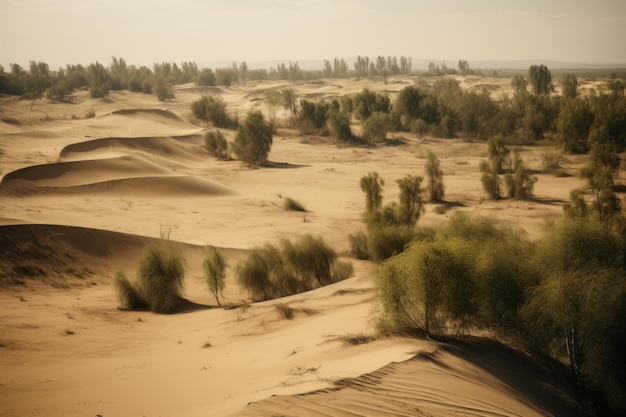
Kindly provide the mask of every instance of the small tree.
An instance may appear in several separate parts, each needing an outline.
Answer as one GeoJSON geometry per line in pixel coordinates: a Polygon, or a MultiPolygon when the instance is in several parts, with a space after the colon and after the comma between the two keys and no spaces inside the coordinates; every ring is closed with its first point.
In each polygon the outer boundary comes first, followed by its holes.
{"type": "Polygon", "coordinates": [[[541,95],[549,95],[554,89],[552,82],[551,74],[549,70],[546,66],[542,64],[543,65],[534,65],[530,66],[528,71],[529,79],[533,92],[536,96],[541,95]]]}
{"type": "Polygon", "coordinates": [[[400,224],[415,225],[422,213],[425,212],[423,196],[424,191],[421,187],[423,177],[408,175],[397,181],[400,190],[398,219],[400,224]]]}
{"type": "Polygon", "coordinates": [[[483,188],[490,198],[496,200],[501,198],[501,181],[499,176],[497,172],[493,170],[489,163],[482,161],[480,165],[480,169],[482,173],[481,177],[481,181],[483,188]]]}
{"type": "Polygon", "coordinates": [[[436,156],[432,151],[428,151],[425,167],[427,182],[427,187],[426,189],[428,196],[430,202],[439,202],[443,200],[444,196],[443,173],[440,167],[440,162],[436,156]]]}
{"type": "Polygon", "coordinates": [[[154,94],[158,99],[160,101],[165,101],[166,99],[170,99],[174,98],[174,94],[172,86],[170,82],[162,75],[156,75],[153,80],[152,90],[154,94]]]}
{"type": "Polygon", "coordinates": [[[519,199],[528,199],[533,196],[534,186],[538,179],[533,175],[517,152],[515,152],[514,155],[512,172],[507,174],[505,177],[505,182],[507,186],[509,197],[519,199]]]}
{"type": "Polygon", "coordinates": [[[562,96],[569,99],[572,98],[576,98],[578,94],[578,82],[576,74],[566,74],[562,81],[562,96]]]}
{"type": "Polygon", "coordinates": [[[360,179],[360,188],[365,193],[366,201],[366,215],[369,219],[373,214],[379,210],[382,205],[382,194],[384,182],[379,176],[377,172],[371,172],[360,179]]]}
{"type": "Polygon", "coordinates": [[[272,128],[264,119],[263,114],[258,111],[253,112],[249,112],[245,121],[238,129],[233,145],[233,149],[235,153],[241,161],[249,165],[262,166],[266,164],[268,155],[272,144],[272,128]]]}
{"type": "Polygon", "coordinates": [[[204,95],[198,100],[193,102],[191,106],[192,113],[198,118],[213,123],[214,126],[218,127],[231,128],[237,126],[237,120],[230,117],[226,111],[226,104],[221,96],[204,95]]]}
{"type": "Polygon", "coordinates": [[[223,256],[218,249],[212,246],[207,246],[207,253],[203,261],[203,265],[206,282],[209,289],[215,297],[217,304],[221,306],[219,296],[222,292],[225,286],[226,268],[228,266],[223,256]]]}

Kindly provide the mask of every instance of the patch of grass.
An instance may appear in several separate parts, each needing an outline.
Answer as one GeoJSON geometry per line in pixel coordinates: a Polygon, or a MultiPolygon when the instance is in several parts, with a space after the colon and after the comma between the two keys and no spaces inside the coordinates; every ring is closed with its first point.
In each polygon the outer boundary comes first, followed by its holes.
{"type": "Polygon", "coordinates": [[[284,200],[283,206],[286,211],[290,211],[307,212],[306,208],[299,202],[293,199],[287,197],[284,200]]]}
{"type": "Polygon", "coordinates": [[[370,335],[366,335],[362,333],[356,334],[350,334],[333,339],[333,341],[340,341],[347,345],[355,346],[369,343],[377,339],[375,336],[370,335]]]}

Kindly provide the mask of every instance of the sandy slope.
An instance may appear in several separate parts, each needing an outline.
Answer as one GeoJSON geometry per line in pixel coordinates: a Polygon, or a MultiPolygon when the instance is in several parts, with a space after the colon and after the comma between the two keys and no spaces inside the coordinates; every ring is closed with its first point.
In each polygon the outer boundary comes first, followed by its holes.
{"type": "MultiPolygon", "coordinates": [[[[91,100],[84,92],[73,97],[73,104],[38,101],[31,112],[28,102],[0,98],[0,171],[0,253],[0,416],[39,416],[94,415],[112,416],[297,415],[458,415],[562,415],[569,392],[539,370],[529,370],[521,383],[514,377],[528,367],[520,357],[508,358],[500,346],[491,344],[458,349],[424,340],[397,338],[381,339],[358,345],[347,343],[351,336],[373,335],[373,264],[355,261],[355,278],[316,291],[266,303],[250,304],[229,271],[224,299],[229,308],[218,309],[202,282],[203,244],[222,247],[232,267],[254,246],[303,233],[320,235],[344,255],[348,252],[348,234],[362,228],[363,197],[357,182],[365,173],[377,170],[386,181],[385,200],[397,199],[395,180],[409,174],[422,175],[426,151],[433,150],[441,161],[445,175],[447,207],[429,205],[422,224],[437,224],[452,210],[462,210],[504,219],[536,235],[546,221],[559,218],[570,190],[580,185],[579,178],[539,174],[535,201],[487,201],[480,186],[478,165],[486,153],[485,145],[449,140],[421,140],[405,134],[405,146],[369,148],[338,147],[324,138],[300,137],[286,129],[278,131],[270,157],[272,168],[251,170],[234,161],[215,161],[201,148],[203,127],[189,124],[189,103],[210,90],[180,85],[172,102],[160,103],[152,96],[114,91],[108,99],[91,100]],[[111,280],[118,270],[133,276],[143,246],[166,234],[185,255],[188,265],[186,283],[190,312],[172,316],[118,311],[111,280]],[[305,214],[285,212],[281,205],[284,197],[296,198],[310,211],[305,214]],[[296,311],[293,320],[284,319],[276,305],[287,304],[296,311]],[[81,119],[92,108],[97,117],[81,119]],[[345,389],[330,390],[338,380],[345,389]],[[288,397],[317,389],[315,394],[288,397]]],[[[315,84],[267,82],[218,89],[230,107],[242,114],[251,109],[265,109],[261,99],[265,91],[293,87],[299,96],[312,99],[359,92],[365,87],[393,95],[413,81],[404,77],[386,85],[365,80],[340,80],[315,84]]],[[[492,95],[502,91],[501,80],[463,78],[462,88],[487,88],[492,95]]],[[[533,168],[541,169],[543,147],[524,148],[523,155],[533,168]]],[[[569,156],[563,167],[574,174],[583,161],[569,156]]],[[[235,132],[223,132],[232,140],[235,132]]]]}

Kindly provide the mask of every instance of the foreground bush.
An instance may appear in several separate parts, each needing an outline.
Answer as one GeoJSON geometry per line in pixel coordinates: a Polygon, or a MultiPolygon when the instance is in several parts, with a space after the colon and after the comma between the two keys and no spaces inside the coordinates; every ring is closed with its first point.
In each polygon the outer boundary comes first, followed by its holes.
{"type": "Polygon", "coordinates": [[[317,238],[310,235],[305,235],[294,241],[283,240],[279,247],[269,244],[255,248],[246,261],[240,264],[237,269],[237,274],[240,285],[247,290],[252,299],[258,301],[267,300],[286,296],[306,291],[341,280],[348,278],[352,273],[351,264],[338,261],[336,252],[324,242],[322,238],[317,238]]]}
{"type": "Polygon", "coordinates": [[[626,328],[622,325],[626,319],[626,243],[622,234],[617,234],[600,221],[587,217],[568,218],[555,225],[538,241],[530,241],[523,233],[493,221],[457,213],[429,239],[415,239],[407,250],[383,263],[376,281],[381,314],[379,323],[382,330],[393,332],[420,332],[430,335],[458,335],[470,328],[504,329],[510,334],[517,334],[531,352],[543,357],[549,356],[568,365],[584,399],[592,401],[599,415],[620,415],[626,406],[626,328]]]}

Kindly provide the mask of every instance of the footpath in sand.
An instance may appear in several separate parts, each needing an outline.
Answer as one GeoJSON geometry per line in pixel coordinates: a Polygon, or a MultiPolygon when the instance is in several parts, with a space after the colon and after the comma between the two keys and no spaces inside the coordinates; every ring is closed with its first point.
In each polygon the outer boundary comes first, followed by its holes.
{"type": "MultiPolygon", "coordinates": [[[[307,233],[321,236],[344,256],[349,252],[348,235],[362,228],[363,197],[357,182],[366,172],[377,171],[389,184],[409,173],[422,175],[425,151],[433,150],[443,163],[447,197],[458,208],[514,221],[533,235],[546,220],[560,217],[562,203],[580,180],[542,175],[536,187],[535,202],[484,202],[477,167],[485,155],[484,145],[451,141],[407,139],[405,146],[370,148],[338,147],[324,138],[304,138],[282,129],[275,137],[270,157],[275,167],[251,170],[234,161],[216,161],[203,150],[203,128],[188,123],[190,103],[206,91],[183,85],[172,102],[158,103],[153,96],[114,91],[108,99],[91,100],[80,92],[72,104],[38,101],[31,113],[29,103],[3,98],[0,107],[0,170],[0,358],[0,416],[171,416],[288,415],[292,416],[419,415],[531,416],[572,415],[570,394],[561,381],[495,342],[477,340],[454,346],[421,339],[374,337],[374,264],[354,260],[355,277],[308,293],[263,303],[250,303],[234,278],[233,269],[254,246],[307,233]],[[134,276],[143,247],[166,236],[186,257],[186,298],[194,304],[188,313],[172,315],[120,311],[111,281],[118,270],[134,276]],[[202,279],[201,263],[207,243],[221,248],[230,265],[224,298],[227,308],[217,308],[202,279]],[[286,196],[304,203],[308,213],[285,212],[281,205],[286,196]],[[284,318],[284,305],[294,310],[292,319],[284,318]],[[97,117],[80,119],[91,108],[97,117]]],[[[260,105],[257,99],[267,89],[295,88],[299,97],[320,98],[361,91],[367,81],[342,80],[335,83],[289,85],[274,83],[219,89],[229,106],[242,112],[260,105]]],[[[435,224],[446,218],[446,212],[429,206],[422,223],[435,224]]],[[[387,86],[375,84],[368,87],[395,94],[410,81],[400,80],[387,86]]],[[[539,164],[541,148],[526,152],[529,162],[539,164]]],[[[384,191],[387,202],[398,197],[391,185],[384,191]]],[[[568,168],[574,171],[581,161],[571,160],[568,168]]],[[[231,141],[235,132],[223,132],[231,141]]]]}

